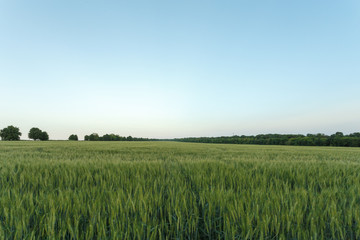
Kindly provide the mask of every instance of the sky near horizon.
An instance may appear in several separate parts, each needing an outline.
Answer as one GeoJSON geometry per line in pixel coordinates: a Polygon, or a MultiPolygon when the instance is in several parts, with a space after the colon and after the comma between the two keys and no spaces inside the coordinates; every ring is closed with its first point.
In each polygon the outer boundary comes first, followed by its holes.
{"type": "Polygon", "coordinates": [[[266,133],[320,133],[331,134],[338,131],[348,133],[360,131],[360,2],[355,0],[333,1],[284,1],[139,1],[36,1],[0,0],[0,129],[10,125],[19,127],[25,140],[31,127],[37,127],[48,132],[51,139],[66,139],[71,134],[78,134],[81,140],[85,134],[96,132],[100,134],[113,133],[123,136],[162,138],[201,136],[244,135],[266,133]]]}

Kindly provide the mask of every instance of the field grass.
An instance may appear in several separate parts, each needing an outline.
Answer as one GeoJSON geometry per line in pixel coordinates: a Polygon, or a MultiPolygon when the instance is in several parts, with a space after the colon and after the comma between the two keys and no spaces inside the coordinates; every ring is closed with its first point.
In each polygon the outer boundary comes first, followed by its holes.
{"type": "Polygon", "coordinates": [[[360,148],[301,147],[279,146],[225,145],[165,142],[28,142],[0,142],[0,239],[360,239],[360,148]]]}

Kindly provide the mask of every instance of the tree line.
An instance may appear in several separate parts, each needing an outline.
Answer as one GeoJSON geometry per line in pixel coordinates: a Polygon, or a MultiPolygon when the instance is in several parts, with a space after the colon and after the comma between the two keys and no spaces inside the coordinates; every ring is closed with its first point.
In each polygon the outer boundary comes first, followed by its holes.
{"type": "Polygon", "coordinates": [[[114,134],[106,134],[102,136],[98,136],[100,135],[96,133],[92,133],[94,134],[86,135],[84,136],[84,140],[87,141],[158,141],[158,139],[140,138],[130,136],[124,137],[126,136],[121,136],[114,134]]]}
{"type": "MultiPolygon", "coordinates": [[[[354,147],[360,147],[360,132],[357,132],[346,135],[341,132],[336,132],[335,134],[327,135],[321,133],[304,135],[300,134],[263,134],[247,136],[244,135],[240,136],[235,135],[233,136],[209,137],[195,137],[171,139],[167,139],[167,141],[191,142],[204,143],[240,144],[276,145],[312,146],[331,146],[354,147]]],[[[139,138],[130,136],[121,136],[114,134],[106,134],[102,136],[96,133],[91,133],[93,134],[83,136],[85,141],[161,141],[162,139],[139,138]]],[[[8,126],[0,131],[1,140],[12,141],[20,140],[21,133],[18,127],[8,126]]],[[[43,131],[36,127],[30,129],[28,135],[29,139],[45,141],[50,139],[47,132],[43,131]]],[[[71,134],[67,140],[79,141],[77,134],[71,134]]]]}
{"type": "Polygon", "coordinates": [[[331,146],[354,147],[360,147],[360,132],[352,133],[348,135],[345,135],[341,132],[337,132],[331,135],[326,135],[321,133],[315,134],[309,134],[305,135],[299,134],[261,134],[253,136],[244,136],[246,135],[238,136],[236,135],[232,136],[210,137],[197,137],[181,138],[175,139],[175,141],[186,142],[209,143],[237,144],[247,144],[270,145],[283,145],[306,146],[331,146]]]}

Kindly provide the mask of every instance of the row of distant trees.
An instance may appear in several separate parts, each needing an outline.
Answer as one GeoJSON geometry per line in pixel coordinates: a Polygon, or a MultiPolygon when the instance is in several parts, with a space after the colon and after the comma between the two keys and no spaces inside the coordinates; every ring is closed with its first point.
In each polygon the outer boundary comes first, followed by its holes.
{"type": "MultiPolygon", "coordinates": [[[[137,138],[130,136],[127,137],[121,136],[114,134],[106,134],[102,136],[96,133],[92,133],[94,134],[86,135],[84,136],[84,140],[87,141],[155,141],[156,139],[141,138],[137,138]]],[[[69,136],[68,140],[77,141],[78,141],[78,136],[75,134],[73,134],[69,136]]]]}
{"type": "MultiPolygon", "coordinates": [[[[2,140],[13,141],[20,140],[20,136],[22,135],[19,128],[11,125],[1,130],[0,131],[0,136],[2,140]]],[[[36,140],[40,140],[44,141],[49,140],[49,136],[47,132],[45,131],[40,130],[39,128],[34,127],[32,128],[31,128],[28,134],[28,137],[31,139],[36,140]]]]}
{"type": "Polygon", "coordinates": [[[360,133],[358,132],[353,133],[346,135],[341,132],[337,132],[331,135],[326,135],[321,133],[317,134],[309,134],[305,135],[297,134],[262,134],[254,136],[244,136],[246,135],[238,136],[206,137],[188,138],[175,139],[176,141],[187,142],[210,143],[241,144],[248,144],[271,145],[286,145],[309,146],[332,146],[355,147],[360,147],[360,133]]]}
{"type": "MultiPolygon", "coordinates": [[[[360,147],[360,132],[355,132],[345,136],[342,132],[337,132],[331,135],[320,134],[322,133],[305,135],[297,134],[262,134],[254,136],[235,136],[209,137],[187,138],[174,139],[175,141],[186,142],[211,143],[240,144],[249,144],[272,145],[286,145],[309,146],[332,146],[355,147],[360,147]]],[[[94,133],[89,135],[85,135],[84,140],[87,141],[159,141],[159,139],[138,138],[130,136],[127,137],[114,134],[106,134],[100,137],[98,133],[94,133]]],[[[0,131],[0,136],[2,140],[12,141],[15,140],[20,140],[21,133],[18,127],[8,126],[0,131]]],[[[32,127],[27,135],[31,139],[44,141],[49,140],[49,136],[47,132],[43,131],[36,127],[32,127]]],[[[79,141],[77,134],[71,134],[67,140],[79,141]]]]}
{"type": "MultiPolygon", "coordinates": [[[[86,135],[84,138],[85,141],[155,141],[158,139],[138,138],[130,136],[126,137],[113,134],[106,134],[102,136],[98,136],[100,135],[96,133],[92,133],[94,134],[86,135]]],[[[0,136],[2,140],[13,141],[20,140],[20,136],[22,135],[19,128],[17,127],[12,126],[8,126],[0,131],[0,136]]],[[[41,141],[49,140],[49,136],[47,132],[45,131],[40,130],[39,128],[34,127],[32,128],[31,128],[28,134],[28,138],[35,140],[43,140],[41,141]]],[[[79,140],[78,136],[75,134],[73,134],[69,136],[68,140],[77,141],[79,140]]]]}
{"type": "MultiPolygon", "coordinates": [[[[124,137],[126,136],[121,136],[114,134],[106,134],[102,136],[98,136],[100,135],[96,133],[92,133],[94,134],[86,135],[84,136],[84,140],[87,141],[157,141],[157,139],[142,138],[138,138],[130,136],[124,137]]],[[[69,139],[70,141],[70,136],[69,139]]]]}
{"type": "MultiPolygon", "coordinates": [[[[98,136],[100,135],[96,133],[92,133],[94,134],[86,135],[84,138],[85,141],[154,141],[157,139],[139,138],[138,138],[130,136],[126,137],[113,134],[106,134],[102,136],[98,136]]],[[[11,141],[13,141],[20,140],[20,136],[22,135],[19,128],[17,127],[12,126],[8,126],[0,131],[0,136],[2,140],[11,141]]],[[[43,131],[36,127],[32,127],[34,128],[31,128],[28,134],[28,138],[35,140],[43,140],[41,141],[49,140],[49,136],[47,132],[43,131]]],[[[75,134],[73,134],[69,136],[68,140],[77,141],[79,140],[78,136],[75,134]]]]}

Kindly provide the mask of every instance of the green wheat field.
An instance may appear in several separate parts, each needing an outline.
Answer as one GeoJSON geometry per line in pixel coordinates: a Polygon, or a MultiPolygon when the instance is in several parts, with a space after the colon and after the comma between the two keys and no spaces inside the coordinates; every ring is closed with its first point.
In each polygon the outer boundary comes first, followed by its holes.
{"type": "Polygon", "coordinates": [[[32,142],[26,141],[8,142],[2,141],[0,145],[0,239],[360,239],[360,148],[304,147],[206,144],[167,142],[76,142],[64,141],[32,142]]]}

